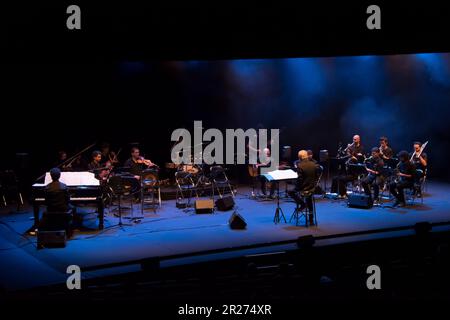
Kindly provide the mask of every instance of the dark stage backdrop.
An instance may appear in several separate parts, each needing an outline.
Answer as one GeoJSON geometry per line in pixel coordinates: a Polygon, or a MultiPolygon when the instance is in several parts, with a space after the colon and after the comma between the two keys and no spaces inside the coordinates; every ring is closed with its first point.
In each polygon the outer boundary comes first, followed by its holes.
{"type": "Polygon", "coordinates": [[[170,156],[170,136],[173,129],[180,127],[193,129],[193,120],[202,120],[205,128],[247,128],[261,126],[268,128],[284,128],[280,137],[280,145],[292,145],[295,152],[300,148],[312,148],[316,154],[322,148],[335,153],[339,142],[348,143],[354,133],[360,134],[367,149],[377,144],[378,136],[388,136],[395,151],[411,150],[413,140],[430,141],[426,151],[431,159],[430,176],[450,181],[450,171],[448,167],[450,130],[448,126],[450,111],[450,54],[430,53],[405,55],[212,61],[126,61],[103,63],[14,64],[2,65],[2,109],[8,113],[1,117],[2,154],[1,163],[2,168],[17,166],[16,152],[26,152],[31,156],[23,161],[32,165],[33,174],[44,172],[55,159],[57,150],[63,148],[72,153],[95,141],[110,141],[114,149],[124,146],[123,156],[128,154],[129,142],[140,142],[145,155],[159,162],[167,161],[170,156]]]}

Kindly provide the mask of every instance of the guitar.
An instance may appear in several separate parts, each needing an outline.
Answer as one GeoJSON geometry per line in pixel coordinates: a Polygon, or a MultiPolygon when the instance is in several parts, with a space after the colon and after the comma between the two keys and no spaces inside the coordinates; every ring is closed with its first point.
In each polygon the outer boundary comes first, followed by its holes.
{"type": "Polygon", "coordinates": [[[254,178],[258,176],[259,175],[258,172],[258,166],[257,168],[256,164],[249,164],[248,167],[248,172],[250,176],[250,177],[254,178]]]}

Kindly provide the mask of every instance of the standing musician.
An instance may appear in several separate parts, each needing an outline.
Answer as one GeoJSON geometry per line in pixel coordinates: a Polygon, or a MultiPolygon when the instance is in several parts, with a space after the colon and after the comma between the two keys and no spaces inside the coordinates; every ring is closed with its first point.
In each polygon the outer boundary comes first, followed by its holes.
{"type": "Polygon", "coordinates": [[[398,156],[400,162],[397,166],[397,173],[398,179],[390,184],[390,191],[392,195],[396,198],[395,202],[393,206],[406,206],[405,200],[404,189],[413,187],[414,184],[415,168],[414,164],[409,161],[409,155],[407,151],[401,151],[398,156]]]}
{"type": "Polygon", "coordinates": [[[374,147],[371,151],[371,156],[365,161],[368,174],[362,181],[362,184],[365,194],[369,196],[372,203],[371,187],[373,187],[374,194],[373,199],[374,203],[379,201],[379,193],[380,187],[384,182],[383,176],[381,175],[381,171],[384,166],[384,162],[381,155],[380,148],[374,147]]]}
{"type": "Polygon", "coordinates": [[[306,197],[306,203],[301,193],[307,192],[313,194],[317,183],[318,171],[318,166],[316,163],[309,159],[309,153],[305,150],[300,150],[298,154],[299,160],[296,167],[298,175],[296,183],[295,189],[289,192],[289,195],[294,199],[296,203],[300,204],[300,212],[307,206],[309,210],[309,217],[308,217],[310,225],[314,225],[313,205],[311,197],[306,197]]]}
{"type": "Polygon", "coordinates": [[[391,159],[393,155],[393,151],[392,148],[389,147],[388,138],[384,136],[382,136],[381,138],[380,136],[379,143],[380,143],[379,150],[381,157],[381,158],[386,160],[391,159]]]}
{"type": "MultiPolygon", "coordinates": [[[[364,159],[364,149],[361,143],[361,139],[359,135],[353,135],[353,144],[348,144],[344,151],[348,158],[346,165],[353,164],[362,163],[364,159]]],[[[351,171],[347,170],[347,172],[333,178],[332,182],[331,191],[333,193],[337,193],[339,197],[343,198],[347,196],[346,184],[359,178],[351,171]]]]}
{"type": "MultiPolygon", "coordinates": [[[[270,149],[266,147],[266,148],[262,149],[266,157],[266,161],[262,163],[258,163],[254,166],[258,169],[259,177],[260,177],[261,189],[262,194],[266,197],[267,195],[267,181],[265,177],[260,174],[260,168],[265,167],[270,167],[271,163],[271,153],[270,149]]],[[[269,196],[270,198],[274,198],[275,188],[276,187],[275,183],[270,183],[270,192],[269,196]]]]}

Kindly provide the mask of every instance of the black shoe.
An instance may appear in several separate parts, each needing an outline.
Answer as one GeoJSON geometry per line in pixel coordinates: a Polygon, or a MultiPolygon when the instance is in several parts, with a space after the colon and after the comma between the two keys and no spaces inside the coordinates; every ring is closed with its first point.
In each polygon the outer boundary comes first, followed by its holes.
{"type": "Polygon", "coordinates": [[[405,207],[406,205],[406,203],[404,202],[400,202],[398,206],[401,207],[405,207]]]}
{"type": "Polygon", "coordinates": [[[396,200],[395,201],[393,205],[393,207],[396,207],[400,205],[400,201],[396,200]]]}

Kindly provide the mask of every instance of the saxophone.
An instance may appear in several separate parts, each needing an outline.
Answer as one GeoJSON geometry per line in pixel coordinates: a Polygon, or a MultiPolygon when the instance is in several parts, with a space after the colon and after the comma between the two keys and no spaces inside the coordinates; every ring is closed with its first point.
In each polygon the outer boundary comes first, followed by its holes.
{"type": "Polygon", "coordinates": [[[422,145],[419,151],[419,152],[414,151],[410,159],[410,162],[414,162],[413,161],[415,157],[418,158],[420,157],[423,151],[428,143],[428,141],[427,141],[423,144],[422,145]]]}

